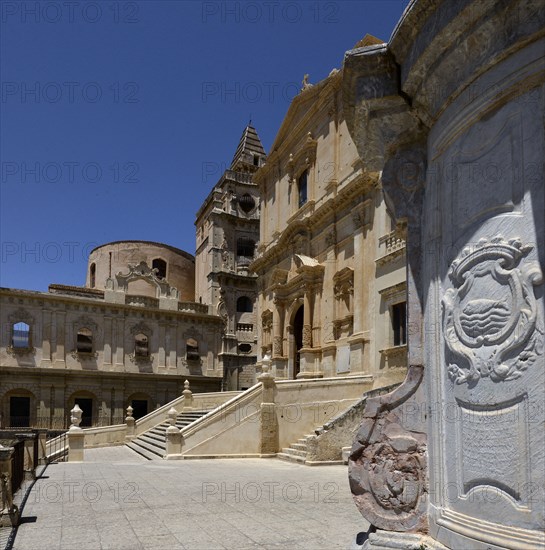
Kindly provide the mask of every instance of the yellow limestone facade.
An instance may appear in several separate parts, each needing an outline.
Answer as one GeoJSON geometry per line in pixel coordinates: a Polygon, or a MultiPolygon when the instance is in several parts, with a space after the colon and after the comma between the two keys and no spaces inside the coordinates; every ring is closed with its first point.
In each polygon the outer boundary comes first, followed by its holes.
{"type": "Polygon", "coordinates": [[[259,360],[267,354],[272,357],[272,371],[277,379],[297,379],[371,374],[377,387],[402,380],[406,372],[405,273],[405,242],[396,233],[381,192],[381,173],[367,171],[361,162],[345,122],[341,89],[342,71],[333,70],[329,77],[315,85],[305,84],[301,92],[293,101],[279,130],[266,163],[254,176],[261,195],[260,242],[251,268],[258,276],[258,346],[259,360]]]}

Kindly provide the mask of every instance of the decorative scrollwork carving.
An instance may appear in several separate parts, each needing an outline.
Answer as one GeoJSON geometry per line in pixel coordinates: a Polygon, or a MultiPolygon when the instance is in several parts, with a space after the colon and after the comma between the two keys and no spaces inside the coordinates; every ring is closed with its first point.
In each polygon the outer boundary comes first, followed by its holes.
{"type": "Polygon", "coordinates": [[[302,343],[304,348],[308,348],[312,347],[312,328],[310,325],[306,324],[303,326],[302,337],[302,343]]]}
{"type": "Polygon", "coordinates": [[[443,298],[443,335],[452,360],[448,365],[449,377],[457,384],[475,384],[482,378],[488,377],[494,381],[509,381],[519,378],[543,351],[543,320],[539,318],[538,309],[533,287],[543,282],[542,272],[537,264],[519,265],[532,249],[532,245],[523,245],[519,239],[504,240],[501,236],[490,240],[482,239],[475,249],[465,248],[458,259],[452,263],[449,273],[454,288],[448,289],[443,298]]]}
{"type": "Polygon", "coordinates": [[[280,336],[275,336],[273,339],[273,356],[276,357],[281,357],[282,355],[282,337],[280,336]]]}

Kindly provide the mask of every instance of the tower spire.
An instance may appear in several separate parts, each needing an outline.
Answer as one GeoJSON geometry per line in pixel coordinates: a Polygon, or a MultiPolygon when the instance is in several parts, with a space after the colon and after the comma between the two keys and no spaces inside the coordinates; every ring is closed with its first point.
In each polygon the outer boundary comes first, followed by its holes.
{"type": "Polygon", "coordinates": [[[241,170],[245,171],[249,170],[253,171],[262,165],[266,155],[261,141],[255,129],[251,123],[251,117],[249,122],[243,132],[231,164],[231,169],[236,171],[241,170]]]}

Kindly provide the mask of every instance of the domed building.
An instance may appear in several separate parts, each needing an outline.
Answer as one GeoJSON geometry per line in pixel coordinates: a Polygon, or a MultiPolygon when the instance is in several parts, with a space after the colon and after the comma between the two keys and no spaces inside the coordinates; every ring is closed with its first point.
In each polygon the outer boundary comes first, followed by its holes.
{"type": "Polygon", "coordinates": [[[131,405],[137,418],[181,395],[184,381],[189,380],[193,392],[221,391],[223,371],[219,358],[223,321],[208,305],[195,302],[195,259],[191,254],[172,246],[156,242],[130,240],[113,242],[97,247],[90,253],[85,286],[49,285],[49,293],[15,289],[0,289],[0,321],[5,328],[0,336],[0,426],[30,426],[61,429],[69,425],[69,412],[77,402],[83,411],[82,426],[113,425],[124,421],[127,406],[131,405]]]}

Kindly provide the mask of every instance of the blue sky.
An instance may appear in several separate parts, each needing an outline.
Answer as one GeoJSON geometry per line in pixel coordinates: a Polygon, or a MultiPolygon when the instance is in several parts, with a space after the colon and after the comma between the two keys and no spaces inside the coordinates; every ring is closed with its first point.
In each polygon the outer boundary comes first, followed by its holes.
{"type": "Polygon", "coordinates": [[[49,283],[84,285],[88,252],[96,245],[115,240],[140,239],[167,243],[195,253],[194,220],[196,211],[231,160],[241,134],[250,117],[267,151],[306,72],[314,83],[326,77],[333,68],[341,66],[344,53],[368,32],[387,41],[408,0],[296,1],[120,1],[1,1],[0,33],[0,240],[1,246],[0,287],[46,290],[49,283]]]}

